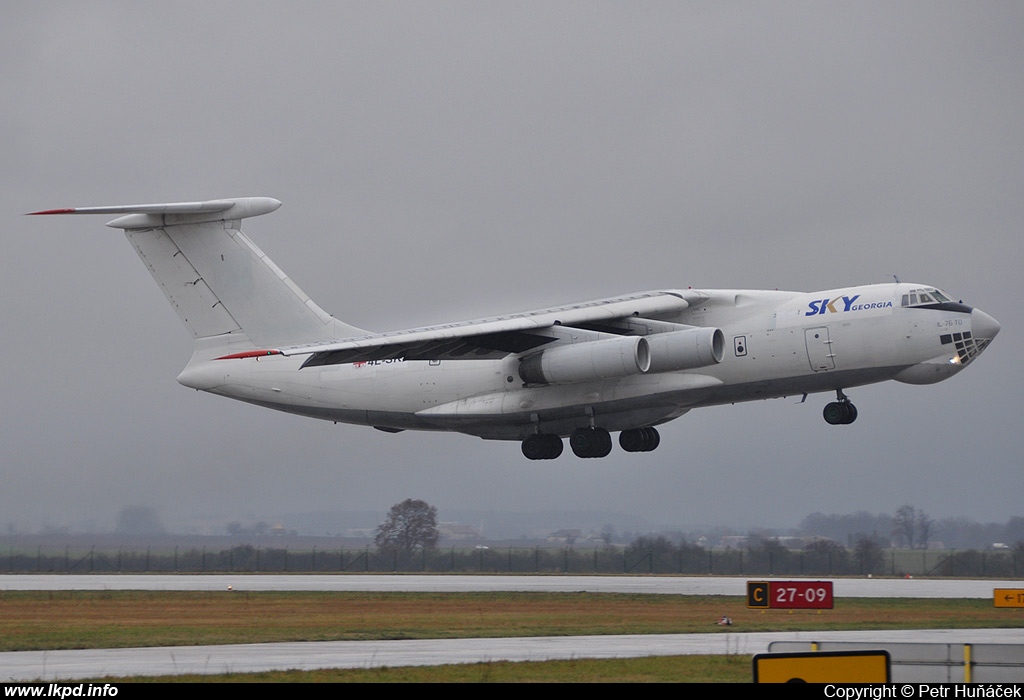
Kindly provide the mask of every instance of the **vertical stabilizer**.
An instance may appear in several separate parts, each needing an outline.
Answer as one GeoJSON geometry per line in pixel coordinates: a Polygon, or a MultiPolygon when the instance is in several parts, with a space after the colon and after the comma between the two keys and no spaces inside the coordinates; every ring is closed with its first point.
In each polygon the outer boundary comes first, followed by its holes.
{"type": "Polygon", "coordinates": [[[98,213],[125,214],[107,225],[122,230],[197,343],[197,348],[222,345],[213,338],[220,337],[234,348],[247,344],[258,347],[319,342],[365,334],[362,330],[336,320],[319,307],[240,230],[240,219],[274,211],[281,203],[271,198],[246,198],[199,202],[51,210],[38,214],[98,213]]]}

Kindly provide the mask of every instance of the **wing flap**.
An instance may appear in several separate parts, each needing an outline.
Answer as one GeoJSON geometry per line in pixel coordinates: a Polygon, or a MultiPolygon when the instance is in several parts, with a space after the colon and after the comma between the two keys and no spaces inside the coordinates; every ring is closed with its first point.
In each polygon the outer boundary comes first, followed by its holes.
{"type": "Polygon", "coordinates": [[[443,360],[498,359],[512,353],[525,352],[556,340],[556,338],[524,332],[501,332],[497,333],[413,343],[401,343],[312,353],[309,359],[303,363],[303,367],[318,366],[400,358],[407,360],[443,360]]]}

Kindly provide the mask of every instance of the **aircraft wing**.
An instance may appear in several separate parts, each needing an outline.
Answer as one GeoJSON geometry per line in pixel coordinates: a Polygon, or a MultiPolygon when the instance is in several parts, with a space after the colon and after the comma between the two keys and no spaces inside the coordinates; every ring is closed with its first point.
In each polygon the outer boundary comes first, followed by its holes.
{"type": "MultiPolygon", "coordinates": [[[[676,291],[655,291],[634,294],[484,319],[354,337],[326,344],[311,344],[277,348],[272,354],[311,356],[303,363],[304,367],[401,358],[407,360],[490,359],[527,351],[557,340],[554,335],[545,335],[545,329],[560,326],[624,333],[610,324],[618,320],[633,317],[656,317],[680,312],[702,297],[698,292],[676,291]]],[[[254,353],[243,353],[237,356],[248,356],[254,353]]]]}

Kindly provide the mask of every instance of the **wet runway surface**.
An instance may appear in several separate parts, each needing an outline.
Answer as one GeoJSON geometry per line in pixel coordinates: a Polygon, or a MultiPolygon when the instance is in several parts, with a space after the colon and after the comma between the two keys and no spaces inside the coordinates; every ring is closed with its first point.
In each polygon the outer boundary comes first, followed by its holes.
{"type": "Polygon", "coordinates": [[[437,640],[401,640],[279,643],[266,644],[0,653],[0,679],[8,681],[77,679],[90,677],[195,674],[336,668],[362,668],[475,663],[495,661],[540,661],[557,659],[618,658],[665,655],[733,654],[746,657],[766,652],[771,641],[943,642],[952,644],[981,643],[1024,644],[1024,629],[994,630],[941,630],[787,633],[732,633],[516,638],[437,640]]]}
{"type": "MultiPolygon", "coordinates": [[[[533,592],[587,592],[692,595],[745,595],[747,580],[768,581],[773,577],[731,577],[697,576],[692,577],[588,576],[356,575],[352,574],[292,575],[237,574],[195,575],[65,575],[28,574],[24,575],[0,575],[0,590],[161,590],[202,591],[225,590],[230,586],[235,590],[267,591],[486,592],[504,591],[533,592]]],[[[831,579],[836,597],[992,598],[994,588],[1024,588],[1024,581],[972,579],[916,579],[864,578],[860,579],[831,579]]]]}

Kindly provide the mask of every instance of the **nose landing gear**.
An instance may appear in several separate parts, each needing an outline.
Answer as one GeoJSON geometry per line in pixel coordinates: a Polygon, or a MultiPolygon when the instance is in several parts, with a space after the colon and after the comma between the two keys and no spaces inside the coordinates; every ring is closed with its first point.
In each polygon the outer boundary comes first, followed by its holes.
{"type": "Polygon", "coordinates": [[[858,415],[858,411],[841,389],[837,389],[837,401],[828,403],[823,410],[823,416],[825,421],[831,425],[844,425],[853,423],[856,419],[858,415]]]}

